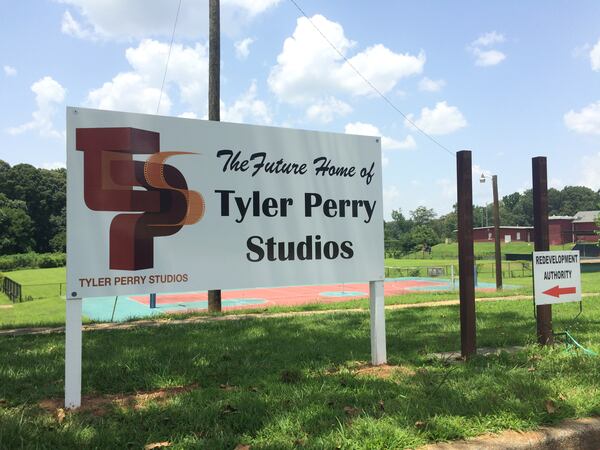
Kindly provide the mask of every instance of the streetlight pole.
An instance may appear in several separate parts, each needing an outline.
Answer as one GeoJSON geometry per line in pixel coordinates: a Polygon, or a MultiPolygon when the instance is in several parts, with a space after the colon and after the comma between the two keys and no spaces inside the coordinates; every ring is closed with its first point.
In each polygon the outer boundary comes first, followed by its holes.
{"type": "MultiPolygon", "coordinates": [[[[499,202],[498,196],[497,175],[493,175],[492,178],[493,198],[494,220],[495,248],[496,279],[496,286],[497,290],[502,290],[503,286],[502,273],[502,259],[501,254],[500,231],[499,202]]],[[[481,183],[485,183],[487,177],[482,173],[480,180],[481,183]]]]}

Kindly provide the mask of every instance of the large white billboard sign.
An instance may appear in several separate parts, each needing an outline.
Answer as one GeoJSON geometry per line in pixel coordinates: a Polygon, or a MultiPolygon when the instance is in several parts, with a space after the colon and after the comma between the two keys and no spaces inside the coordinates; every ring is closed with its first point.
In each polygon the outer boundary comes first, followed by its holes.
{"type": "Polygon", "coordinates": [[[383,236],[381,152],[379,138],[75,108],[67,108],[67,246],[68,254],[67,271],[68,297],[75,298],[151,292],[168,292],[378,280],[383,279],[383,236]]]}

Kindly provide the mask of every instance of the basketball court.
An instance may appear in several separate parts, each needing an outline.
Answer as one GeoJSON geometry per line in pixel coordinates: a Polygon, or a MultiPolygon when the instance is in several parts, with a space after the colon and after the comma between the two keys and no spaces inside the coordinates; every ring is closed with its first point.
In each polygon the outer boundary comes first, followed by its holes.
{"type": "MultiPolygon", "coordinates": [[[[244,309],[268,308],[276,306],[297,306],[318,303],[332,303],[369,297],[369,283],[340,284],[228,290],[222,291],[222,306],[224,311],[244,309]]],[[[207,310],[208,291],[157,295],[156,308],[150,308],[149,294],[109,297],[87,298],[83,300],[83,314],[92,320],[104,322],[111,321],[123,321],[133,318],[147,317],[167,313],[176,313],[207,310]]],[[[435,278],[395,278],[385,280],[384,289],[385,296],[391,296],[417,292],[450,291],[458,289],[458,279],[453,287],[451,280],[435,278]]],[[[495,284],[478,282],[478,290],[489,291],[495,289],[495,284]]]]}

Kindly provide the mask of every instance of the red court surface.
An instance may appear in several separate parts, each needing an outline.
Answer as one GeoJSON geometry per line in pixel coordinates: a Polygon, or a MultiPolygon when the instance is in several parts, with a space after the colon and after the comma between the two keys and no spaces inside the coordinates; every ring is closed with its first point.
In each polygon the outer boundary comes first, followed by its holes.
{"type": "MultiPolygon", "coordinates": [[[[369,297],[369,287],[368,283],[353,283],[349,284],[340,284],[309,286],[299,286],[249,289],[245,290],[222,290],[222,300],[237,300],[250,299],[263,300],[258,304],[252,304],[229,306],[223,306],[224,310],[263,308],[274,306],[294,306],[315,303],[331,303],[345,301],[352,299],[369,297]]],[[[384,296],[398,295],[425,290],[437,291],[450,289],[449,282],[445,280],[436,281],[430,280],[423,280],[408,279],[404,280],[391,280],[384,283],[384,296]]],[[[163,306],[170,304],[178,304],[193,303],[201,301],[207,301],[207,291],[191,293],[163,294],[157,294],[157,304],[163,306]]],[[[149,305],[149,295],[139,295],[128,297],[132,300],[144,305],[149,305]]]]}

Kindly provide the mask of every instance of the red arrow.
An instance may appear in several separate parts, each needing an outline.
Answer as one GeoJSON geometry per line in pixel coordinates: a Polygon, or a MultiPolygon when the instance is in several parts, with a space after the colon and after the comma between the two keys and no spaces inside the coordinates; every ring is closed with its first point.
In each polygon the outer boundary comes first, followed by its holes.
{"type": "Polygon", "coordinates": [[[568,287],[562,288],[557,285],[557,286],[554,287],[543,292],[543,294],[544,294],[558,298],[562,295],[571,294],[575,294],[577,291],[576,287],[568,287]]]}

